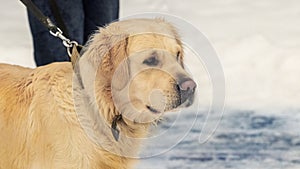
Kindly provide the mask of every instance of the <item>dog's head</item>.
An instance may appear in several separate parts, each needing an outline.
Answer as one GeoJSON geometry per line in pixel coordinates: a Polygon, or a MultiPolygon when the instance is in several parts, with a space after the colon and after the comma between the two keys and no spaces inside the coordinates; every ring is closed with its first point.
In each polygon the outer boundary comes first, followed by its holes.
{"type": "Polygon", "coordinates": [[[184,69],[183,60],[183,51],[182,44],[176,31],[172,25],[160,19],[137,19],[113,23],[105,28],[100,29],[100,33],[96,34],[89,43],[87,50],[85,51],[81,62],[86,64],[81,64],[80,68],[84,85],[90,94],[94,93],[98,105],[100,109],[112,109],[115,111],[106,111],[105,117],[111,120],[115,112],[122,114],[124,118],[132,122],[149,123],[158,118],[165,112],[172,110],[178,107],[186,107],[192,104],[193,101],[196,84],[184,69]],[[92,72],[97,72],[94,78],[85,76],[93,76],[92,72]],[[95,84],[88,84],[93,80],[95,84]],[[88,85],[94,86],[89,89],[88,85]]]}

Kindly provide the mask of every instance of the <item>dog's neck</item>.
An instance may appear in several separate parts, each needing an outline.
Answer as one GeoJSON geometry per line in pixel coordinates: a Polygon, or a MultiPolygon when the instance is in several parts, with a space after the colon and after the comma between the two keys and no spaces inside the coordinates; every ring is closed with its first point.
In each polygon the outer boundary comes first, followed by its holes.
{"type": "Polygon", "coordinates": [[[87,136],[95,143],[103,149],[110,148],[109,150],[105,150],[113,154],[125,157],[138,157],[139,150],[140,148],[141,138],[147,134],[149,125],[141,124],[136,124],[130,121],[125,118],[123,118],[117,122],[117,128],[120,132],[118,142],[114,137],[111,131],[111,125],[115,116],[120,114],[116,109],[113,102],[112,103],[111,93],[108,86],[104,83],[100,83],[100,86],[97,86],[97,91],[95,91],[95,80],[93,74],[88,74],[89,77],[83,75],[81,71],[90,72],[89,68],[85,68],[79,67],[80,68],[77,76],[74,77],[73,87],[74,89],[74,100],[77,114],[79,118],[79,121],[87,136]]]}

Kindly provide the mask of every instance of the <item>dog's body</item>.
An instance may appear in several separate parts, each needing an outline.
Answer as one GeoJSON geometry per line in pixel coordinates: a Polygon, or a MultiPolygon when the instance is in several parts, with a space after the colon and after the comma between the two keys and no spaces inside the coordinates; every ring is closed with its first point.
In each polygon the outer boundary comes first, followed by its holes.
{"type": "MultiPolygon", "coordinates": [[[[89,44],[78,64],[79,77],[74,75],[71,63],[65,62],[52,64],[34,69],[24,68],[23,67],[0,64],[0,169],[63,169],[79,168],[86,169],[126,169],[131,168],[135,161],[132,157],[137,157],[140,140],[135,138],[146,137],[150,122],[136,124],[141,120],[157,118],[157,112],[169,111],[190,98],[179,101],[178,90],[175,86],[177,76],[187,76],[182,67],[182,55],[178,62],[174,59],[169,60],[176,66],[169,65],[164,70],[175,72],[173,78],[151,69],[139,74],[135,74],[134,78],[129,85],[128,79],[124,79],[129,71],[122,68],[121,77],[116,76],[119,81],[112,85],[114,75],[121,62],[130,54],[141,51],[141,49],[151,49],[151,55],[159,58],[169,54],[161,54],[155,49],[161,49],[176,54],[178,49],[182,53],[182,48],[177,36],[157,41],[149,35],[142,37],[123,37],[127,33],[132,35],[131,31],[119,31],[133,24],[150,24],[145,30],[153,31],[152,24],[162,24],[154,32],[163,33],[175,31],[170,25],[161,20],[135,20],[116,23],[103,30],[100,35],[96,35],[89,44]],[[146,91],[154,88],[171,93],[167,106],[162,109],[156,105],[142,99],[143,95],[149,95],[146,91]],[[120,138],[117,142],[110,131],[114,116],[119,114],[123,114],[123,120],[117,124],[120,131],[120,138]],[[124,101],[124,91],[125,85],[130,93],[130,97],[135,111],[148,113],[132,113],[132,107],[126,105],[124,101]],[[169,81],[148,85],[152,78],[157,77],[158,73],[169,81]],[[97,130],[98,134],[91,134],[86,130],[91,131],[97,130]],[[114,97],[111,91],[115,88],[116,92],[114,97]],[[98,117],[87,115],[90,112],[98,117]],[[156,42],[147,43],[145,39],[156,42]],[[115,40],[116,32],[120,32],[115,40]],[[133,91],[141,88],[142,91],[133,91]],[[147,81],[143,83],[145,76],[147,81]],[[95,139],[100,141],[100,145],[95,139]]],[[[130,70],[130,74],[141,69],[135,64],[139,61],[131,57],[130,64],[126,65],[130,70]]],[[[185,80],[180,88],[190,87],[195,88],[190,80],[185,80]]],[[[144,61],[142,66],[153,66],[153,57],[144,61]]]]}
{"type": "Polygon", "coordinates": [[[108,153],[102,150],[89,139],[82,129],[77,119],[72,98],[72,81],[73,71],[70,63],[55,63],[44,67],[33,70],[9,65],[0,64],[0,99],[0,134],[0,169],[29,168],[38,169],[54,168],[115,168],[124,169],[128,167],[129,161],[122,157],[108,153]]]}

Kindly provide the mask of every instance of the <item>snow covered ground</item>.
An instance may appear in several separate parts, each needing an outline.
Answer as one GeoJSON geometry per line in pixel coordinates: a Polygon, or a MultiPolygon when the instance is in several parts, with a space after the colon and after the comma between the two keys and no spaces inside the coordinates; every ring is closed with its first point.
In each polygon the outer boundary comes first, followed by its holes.
{"type": "MultiPolygon", "coordinates": [[[[215,49],[223,66],[226,82],[226,109],[222,120],[217,130],[211,138],[205,143],[200,144],[198,140],[206,118],[204,109],[200,111],[197,117],[193,111],[185,113],[173,123],[176,115],[168,117],[165,122],[159,125],[158,134],[166,130],[171,133],[160,137],[143,150],[142,154],[147,155],[163,152],[187,133],[186,137],[175,147],[163,154],[150,158],[143,159],[137,168],[146,169],[176,169],[205,168],[220,169],[224,168],[267,169],[300,169],[300,77],[300,0],[226,0],[191,0],[187,1],[173,0],[123,0],[121,4],[121,17],[143,12],[162,12],[174,15],[182,18],[196,27],[206,36],[215,49]],[[191,125],[196,118],[195,126],[191,125]]],[[[30,67],[34,67],[32,46],[31,39],[24,6],[18,1],[9,1],[1,0],[0,15],[0,62],[15,64],[30,67]]],[[[203,85],[197,88],[202,91],[210,90],[208,86],[203,85]]],[[[211,117],[211,121],[218,121],[220,117],[211,117]]],[[[193,67],[199,66],[189,63],[193,67]]]]}

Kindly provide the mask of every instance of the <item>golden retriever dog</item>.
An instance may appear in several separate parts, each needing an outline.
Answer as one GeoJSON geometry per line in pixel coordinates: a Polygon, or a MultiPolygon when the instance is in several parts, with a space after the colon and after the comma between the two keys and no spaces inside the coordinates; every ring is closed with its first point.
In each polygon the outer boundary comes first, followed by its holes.
{"type": "Polygon", "coordinates": [[[169,23],[161,19],[132,19],[113,23],[95,33],[84,48],[74,70],[70,62],[54,63],[33,69],[4,64],[0,64],[0,169],[127,169],[132,168],[136,160],[142,140],[147,137],[149,127],[160,119],[164,113],[178,108],[192,105],[196,84],[184,69],[183,58],[183,47],[175,28],[169,23]]]}

